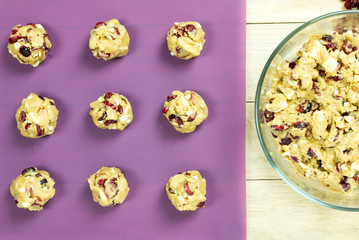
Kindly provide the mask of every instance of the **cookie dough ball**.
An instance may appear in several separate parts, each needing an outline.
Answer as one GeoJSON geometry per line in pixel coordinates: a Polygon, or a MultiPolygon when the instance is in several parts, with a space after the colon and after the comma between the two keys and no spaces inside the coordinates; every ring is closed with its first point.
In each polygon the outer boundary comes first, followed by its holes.
{"type": "Polygon", "coordinates": [[[89,43],[89,47],[92,51],[93,55],[97,58],[101,58],[105,60],[109,60],[117,57],[121,57],[126,55],[128,51],[130,39],[127,31],[123,25],[121,25],[117,19],[113,19],[106,22],[98,22],[95,27],[91,32],[89,43]]]}
{"type": "Polygon", "coordinates": [[[206,196],[206,181],[197,170],[193,170],[182,173],[181,172],[170,178],[166,186],[166,190],[168,198],[170,199],[175,208],[181,211],[194,211],[200,208],[205,207],[206,196]]]}
{"type": "Polygon", "coordinates": [[[164,103],[164,107],[162,111],[168,120],[174,127],[178,131],[182,133],[190,133],[194,131],[198,125],[199,125],[207,118],[208,114],[208,109],[204,101],[200,95],[195,92],[191,91],[187,91],[183,92],[176,90],[172,92],[172,95],[168,96],[166,101],[164,103]]]}
{"type": "Polygon", "coordinates": [[[167,34],[167,44],[172,56],[175,56],[181,59],[187,60],[200,55],[201,50],[202,51],[205,41],[204,37],[205,33],[202,29],[201,25],[197,22],[187,21],[189,22],[175,22],[174,24],[167,34]]]}
{"type": "Polygon", "coordinates": [[[51,44],[49,36],[41,24],[28,23],[26,26],[17,25],[12,28],[11,34],[8,40],[8,49],[9,53],[21,63],[24,64],[29,64],[33,66],[33,67],[37,67],[41,62],[45,60],[47,54],[52,45],[51,44]]]}
{"type": "Polygon", "coordinates": [[[129,192],[128,183],[122,170],[115,167],[103,167],[99,170],[88,179],[89,186],[92,192],[93,200],[98,203],[102,206],[106,207],[111,206],[118,204],[122,204],[129,192]]]}
{"type": "Polygon", "coordinates": [[[49,173],[43,170],[39,170],[35,167],[29,167],[22,171],[22,172],[17,178],[12,181],[10,188],[11,195],[13,196],[18,207],[27,209],[31,211],[38,211],[42,210],[45,203],[53,197],[55,193],[54,185],[55,183],[53,179],[49,175],[49,173]]]}
{"type": "Polygon", "coordinates": [[[30,94],[25,100],[24,98],[21,105],[18,109],[16,113],[15,118],[17,122],[17,127],[19,131],[23,136],[31,138],[39,138],[47,135],[51,135],[54,131],[57,125],[58,111],[55,105],[54,100],[38,95],[34,93],[30,93],[30,94]]]}
{"type": "Polygon", "coordinates": [[[104,95],[100,97],[95,101],[90,104],[91,109],[90,114],[92,117],[94,124],[98,127],[102,129],[114,129],[123,130],[130,124],[133,119],[132,108],[130,103],[126,97],[113,92],[109,92],[104,95]]]}

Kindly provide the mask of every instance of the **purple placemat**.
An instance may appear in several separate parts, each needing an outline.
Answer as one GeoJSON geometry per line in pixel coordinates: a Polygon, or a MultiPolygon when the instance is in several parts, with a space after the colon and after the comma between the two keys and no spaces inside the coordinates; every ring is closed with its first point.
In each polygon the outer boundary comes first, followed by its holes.
{"type": "Polygon", "coordinates": [[[0,177],[0,239],[38,239],[232,239],[246,239],[245,185],[245,1],[231,0],[209,0],[187,1],[180,0],[124,1],[115,0],[93,1],[56,1],[28,1],[0,1],[0,112],[0,156],[1,160],[0,177]],[[53,135],[39,139],[29,139],[21,136],[17,131],[14,115],[21,102],[31,91],[54,99],[60,112],[57,127],[53,135]],[[181,134],[175,131],[162,115],[161,110],[166,96],[176,89],[197,91],[205,100],[209,109],[209,118],[192,134],[181,134]],[[10,182],[25,168],[30,166],[47,170],[55,180],[56,193],[41,212],[32,212],[17,208],[9,191],[10,182]],[[53,46],[47,59],[37,68],[20,64],[7,53],[7,39],[13,26],[29,22],[42,23],[50,36],[53,46]],[[170,177],[178,172],[198,169],[207,180],[207,206],[195,212],[178,212],[167,198],[164,187],[170,177]],[[89,34],[96,22],[109,20],[116,17],[126,26],[131,38],[129,54],[123,58],[105,62],[94,58],[88,48],[89,34]],[[116,91],[128,97],[133,107],[134,120],[124,132],[102,130],[95,127],[89,115],[89,103],[108,91],[116,91]],[[93,201],[86,179],[102,166],[116,166],[124,169],[131,190],[123,205],[107,208],[103,208],[93,201]],[[166,46],[166,33],[175,21],[193,20],[200,22],[206,33],[206,43],[200,57],[189,61],[183,61],[170,56],[166,46]]]}

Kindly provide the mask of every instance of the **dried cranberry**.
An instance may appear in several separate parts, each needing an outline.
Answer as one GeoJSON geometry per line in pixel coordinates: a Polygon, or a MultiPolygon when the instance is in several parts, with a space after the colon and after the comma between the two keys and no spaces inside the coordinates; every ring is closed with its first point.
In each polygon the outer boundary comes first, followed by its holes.
{"type": "Polygon", "coordinates": [[[22,175],[23,175],[30,171],[35,171],[37,170],[33,167],[28,167],[30,168],[27,168],[22,171],[22,175]]]}
{"type": "Polygon", "coordinates": [[[277,125],[271,125],[271,128],[275,130],[276,131],[280,131],[287,130],[289,128],[288,125],[284,124],[279,126],[277,125]]]}
{"type": "Polygon", "coordinates": [[[329,43],[325,45],[327,50],[331,49],[335,50],[337,46],[337,44],[335,43],[329,43]]]}
{"type": "Polygon", "coordinates": [[[271,133],[274,138],[277,138],[279,136],[275,135],[272,131],[271,133]]]}
{"type": "Polygon", "coordinates": [[[118,110],[119,114],[122,114],[123,113],[123,109],[121,105],[118,105],[117,112],[118,110]]]}
{"type": "Polygon", "coordinates": [[[54,102],[50,101],[50,105],[55,105],[54,102]]]}
{"type": "Polygon", "coordinates": [[[309,148],[307,152],[307,155],[311,157],[312,158],[317,158],[317,156],[314,151],[310,148],[309,148]]]}
{"type": "Polygon", "coordinates": [[[174,114],[171,114],[169,117],[169,121],[172,121],[174,118],[175,120],[176,121],[178,125],[183,125],[183,123],[182,119],[178,116],[174,114]]]}
{"type": "Polygon", "coordinates": [[[344,177],[340,182],[339,184],[341,185],[344,191],[348,191],[350,189],[350,185],[351,184],[347,183],[347,178],[345,175],[344,177]]]}
{"type": "Polygon", "coordinates": [[[120,35],[119,29],[116,27],[114,27],[115,32],[119,35],[120,35]]]}
{"type": "Polygon", "coordinates": [[[169,95],[171,96],[167,96],[167,102],[169,102],[177,97],[177,95],[169,95]]]}
{"type": "Polygon", "coordinates": [[[101,121],[105,119],[107,115],[106,111],[105,110],[100,118],[98,118],[98,121],[101,121]]]}
{"type": "Polygon", "coordinates": [[[294,156],[291,156],[291,159],[296,162],[300,161],[299,160],[298,157],[294,156]]]}
{"type": "Polygon", "coordinates": [[[106,26],[107,24],[103,22],[98,22],[97,24],[96,22],[95,29],[101,26],[106,26]]]}
{"type": "Polygon", "coordinates": [[[106,99],[112,98],[110,97],[115,93],[109,92],[107,92],[104,96],[105,100],[106,99]]]}
{"type": "Polygon", "coordinates": [[[11,34],[13,35],[17,33],[19,31],[16,29],[12,29],[11,34]]]}
{"type": "Polygon", "coordinates": [[[333,38],[333,36],[328,34],[324,35],[323,35],[321,39],[326,42],[332,42],[333,38]]]}
{"type": "Polygon", "coordinates": [[[42,185],[47,183],[48,182],[47,179],[46,180],[45,178],[41,180],[40,183],[42,185]]]}
{"type": "Polygon", "coordinates": [[[293,62],[289,63],[289,68],[294,69],[296,65],[296,62],[293,62]]]}
{"type": "Polygon", "coordinates": [[[295,140],[299,139],[301,137],[293,135],[290,133],[290,137],[295,140]]]}
{"type": "Polygon", "coordinates": [[[14,200],[15,204],[18,204],[18,201],[16,200],[14,200]]]}
{"type": "Polygon", "coordinates": [[[336,164],[336,170],[340,173],[341,173],[341,169],[340,164],[338,161],[336,164]]]}
{"type": "Polygon", "coordinates": [[[113,110],[117,110],[117,107],[113,104],[108,101],[103,101],[102,103],[107,106],[112,108],[113,110]]]}
{"type": "Polygon", "coordinates": [[[350,41],[346,40],[343,42],[342,49],[346,54],[348,54],[352,52],[352,45],[348,42],[350,41]]]}
{"type": "Polygon", "coordinates": [[[23,111],[22,110],[19,116],[19,120],[20,122],[24,122],[26,119],[26,113],[23,111]]]}
{"type": "Polygon", "coordinates": [[[41,126],[37,124],[36,126],[37,132],[37,136],[41,136],[44,135],[44,131],[41,127],[41,126]]]}
{"type": "Polygon", "coordinates": [[[107,179],[101,179],[99,180],[98,180],[97,184],[102,187],[104,187],[104,185],[107,179]]]}
{"type": "Polygon", "coordinates": [[[353,179],[356,183],[359,179],[359,174],[357,171],[356,173],[353,177],[353,179]]]}
{"type": "Polygon", "coordinates": [[[39,173],[38,173],[34,176],[36,177],[40,177],[43,176],[39,173]]]}
{"type": "Polygon", "coordinates": [[[343,77],[335,76],[331,76],[330,78],[334,81],[339,81],[343,80],[343,77]]]}
{"type": "Polygon", "coordinates": [[[266,120],[266,122],[269,122],[273,120],[274,118],[274,112],[268,111],[270,110],[265,109],[264,112],[264,116],[266,120]]]}
{"type": "Polygon", "coordinates": [[[183,36],[184,36],[184,29],[182,28],[178,28],[179,35],[178,33],[177,35],[178,37],[183,36]]]}
{"type": "Polygon", "coordinates": [[[108,125],[117,123],[117,120],[106,120],[104,123],[105,126],[109,126],[108,125]]]}
{"type": "Polygon", "coordinates": [[[36,27],[35,23],[28,23],[25,25],[30,25],[34,27],[35,29],[36,27]]]}
{"type": "Polygon", "coordinates": [[[31,54],[31,52],[29,48],[24,46],[21,46],[19,50],[21,54],[25,57],[29,57],[31,54]]]}
{"type": "Polygon", "coordinates": [[[186,25],[186,29],[190,32],[194,31],[195,29],[196,31],[196,27],[194,25],[190,24],[191,25],[186,25]]]}
{"type": "Polygon", "coordinates": [[[187,182],[185,182],[184,185],[185,190],[188,195],[193,195],[193,193],[190,189],[187,182]]]}
{"type": "Polygon", "coordinates": [[[24,37],[18,36],[11,36],[13,37],[9,37],[8,40],[9,43],[12,44],[16,42],[20,39],[24,37]]]}
{"type": "Polygon", "coordinates": [[[179,53],[180,53],[181,49],[180,47],[176,47],[176,52],[179,53]]]}
{"type": "Polygon", "coordinates": [[[200,202],[197,206],[198,208],[202,208],[205,207],[206,202],[204,201],[202,202],[200,202]]]}
{"type": "Polygon", "coordinates": [[[196,115],[196,113],[193,117],[189,116],[187,120],[187,122],[191,122],[195,119],[196,115]]]}
{"type": "Polygon", "coordinates": [[[310,111],[312,106],[311,102],[308,100],[306,100],[300,104],[296,107],[296,110],[301,113],[306,113],[310,111]]]}
{"type": "Polygon", "coordinates": [[[326,72],[323,70],[318,70],[319,74],[321,77],[325,77],[326,76],[326,72]]]}
{"type": "Polygon", "coordinates": [[[303,121],[298,121],[296,122],[292,125],[296,128],[302,129],[307,127],[309,125],[303,121]]]}
{"type": "Polygon", "coordinates": [[[42,206],[38,203],[33,203],[31,206],[41,207],[42,206]]]}
{"type": "Polygon", "coordinates": [[[292,139],[288,137],[284,137],[284,139],[283,137],[279,143],[281,145],[290,145],[292,141],[292,139]]]}
{"type": "Polygon", "coordinates": [[[162,109],[162,113],[165,114],[166,114],[168,110],[169,109],[165,107],[162,109]]]}
{"type": "Polygon", "coordinates": [[[352,51],[356,51],[358,49],[357,46],[353,46],[352,51]]]}

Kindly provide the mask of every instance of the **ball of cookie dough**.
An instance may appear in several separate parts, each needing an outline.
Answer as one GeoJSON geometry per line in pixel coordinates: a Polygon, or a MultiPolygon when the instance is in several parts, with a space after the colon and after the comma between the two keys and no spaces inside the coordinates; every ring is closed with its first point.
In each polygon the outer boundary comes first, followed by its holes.
{"type": "Polygon", "coordinates": [[[132,108],[130,103],[126,97],[112,92],[108,92],[90,104],[91,109],[90,114],[92,117],[94,124],[98,127],[102,129],[114,129],[123,130],[130,124],[133,119],[132,108]]]}
{"type": "Polygon", "coordinates": [[[126,55],[128,51],[129,47],[130,38],[128,33],[125,27],[119,23],[118,19],[113,19],[106,22],[98,22],[95,26],[93,30],[91,31],[91,35],[89,41],[89,47],[92,51],[93,55],[97,58],[101,58],[105,60],[109,60],[117,57],[121,57],[126,55]]]}
{"type": "Polygon", "coordinates": [[[31,211],[38,211],[42,210],[45,203],[53,197],[55,193],[54,185],[55,183],[53,179],[49,175],[49,173],[43,170],[39,170],[35,167],[29,167],[22,171],[20,175],[12,181],[10,188],[11,195],[13,196],[18,207],[27,209],[31,211]]]}
{"type": "Polygon", "coordinates": [[[21,63],[24,64],[29,64],[33,66],[33,67],[37,67],[41,62],[45,60],[47,54],[52,45],[51,44],[49,36],[41,24],[28,23],[26,26],[17,25],[12,28],[11,34],[8,40],[8,49],[9,53],[21,63]]]}
{"type": "Polygon", "coordinates": [[[114,167],[103,167],[99,170],[88,179],[89,186],[92,192],[93,200],[98,203],[102,206],[106,207],[111,206],[118,204],[122,204],[126,198],[129,192],[128,182],[125,177],[124,173],[121,169],[114,167]]]}
{"type": "Polygon", "coordinates": [[[189,22],[175,22],[174,24],[167,34],[167,44],[172,56],[175,56],[181,59],[187,60],[200,55],[204,45],[205,41],[204,37],[206,33],[202,29],[201,25],[197,22],[187,21],[189,22]]]}
{"type": "Polygon", "coordinates": [[[183,92],[176,90],[172,92],[172,95],[168,96],[166,101],[164,103],[164,107],[162,111],[165,116],[168,120],[173,126],[176,130],[182,133],[190,133],[194,131],[198,125],[199,125],[207,118],[208,114],[208,109],[204,101],[200,95],[195,92],[191,91],[187,91],[183,92]]]}
{"type": "Polygon", "coordinates": [[[206,181],[197,170],[188,171],[181,173],[181,172],[170,178],[166,186],[166,190],[168,198],[170,199],[175,208],[181,211],[194,211],[200,208],[205,207],[206,196],[206,181]]]}
{"type": "Polygon", "coordinates": [[[17,122],[17,127],[21,135],[31,138],[39,138],[47,135],[51,135],[54,131],[57,125],[58,111],[55,105],[54,100],[38,95],[34,93],[30,93],[28,97],[22,100],[22,104],[18,109],[16,113],[15,118],[17,122]]]}

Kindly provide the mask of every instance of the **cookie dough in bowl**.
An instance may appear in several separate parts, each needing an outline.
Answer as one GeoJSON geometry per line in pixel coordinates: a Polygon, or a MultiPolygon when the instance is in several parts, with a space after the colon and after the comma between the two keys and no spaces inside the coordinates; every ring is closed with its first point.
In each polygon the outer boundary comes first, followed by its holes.
{"type": "Polygon", "coordinates": [[[176,130],[182,133],[190,133],[194,131],[198,125],[200,125],[208,116],[208,109],[204,101],[200,95],[196,92],[187,90],[188,91],[183,92],[176,90],[171,94],[164,103],[164,106],[162,112],[168,120],[173,126],[176,130]]]}
{"type": "Polygon", "coordinates": [[[174,24],[167,34],[167,44],[170,51],[171,55],[181,59],[188,60],[194,57],[199,56],[203,48],[205,41],[204,37],[206,33],[202,29],[201,25],[197,22],[191,21],[185,22],[175,22],[174,24]]]}
{"type": "Polygon", "coordinates": [[[15,115],[15,118],[17,122],[17,127],[21,135],[31,138],[39,138],[47,135],[51,135],[54,131],[57,125],[58,113],[54,100],[38,95],[34,93],[30,93],[28,97],[22,100],[22,104],[18,109],[15,115]]]}
{"type": "Polygon", "coordinates": [[[90,104],[91,109],[90,114],[92,117],[94,124],[98,127],[102,129],[112,129],[123,130],[132,122],[133,118],[132,109],[131,105],[129,101],[125,96],[113,92],[109,92],[101,96],[95,101],[90,104]]]}
{"type": "Polygon", "coordinates": [[[28,23],[26,26],[17,25],[12,28],[11,34],[8,40],[8,49],[9,53],[21,63],[31,65],[36,68],[41,62],[45,60],[48,52],[52,45],[51,44],[49,36],[44,28],[41,24],[28,23]]]}
{"type": "Polygon", "coordinates": [[[125,27],[119,23],[118,19],[113,19],[106,22],[98,22],[95,26],[93,30],[91,31],[91,35],[89,41],[89,47],[95,57],[99,59],[101,58],[106,61],[117,57],[121,57],[126,55],[128,51],[129,47],[130,38],[128,33],[125,27]]]}
{"type": "Polygon", "coordinates": [[[42,210],[47,201],[51,199],[55,195],[54,181],[49,175],[49,173],[43,170],[39,170],[35,167],[31,167],[24,169],[20,175],[12,181],[10,188],[11,195],[14,197],[16,205],[20,208],[24,208],[33,211],[38,211],[42,210]]]}
{"type": "Polygon", "coordinates": [[[126,198],[129,192],[128,182],[125,177],[124,173],[121,169],[114,167],[103,167],[92,175],[90,177],[88,180],[89,186],[92,192],[93,200],[99,204],[104,207],[113,206],[117,204],[122,204],[126,198]]]}
{"type": "Polygon", "coordinates": [[[175,208],[180,211],[194,211],[200,208],[205,207],[206,196],[206,181],[197,170],[188,171],[181,173],[181,172],[171,177],[166,185],[166,189],[167,195],[170,200],[175,208]]]}

